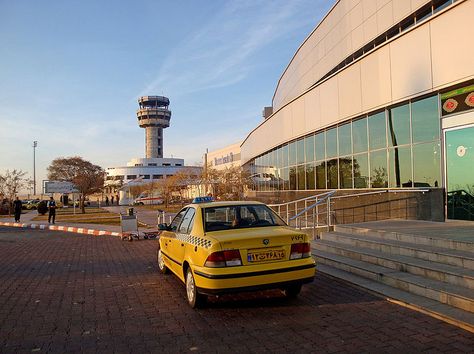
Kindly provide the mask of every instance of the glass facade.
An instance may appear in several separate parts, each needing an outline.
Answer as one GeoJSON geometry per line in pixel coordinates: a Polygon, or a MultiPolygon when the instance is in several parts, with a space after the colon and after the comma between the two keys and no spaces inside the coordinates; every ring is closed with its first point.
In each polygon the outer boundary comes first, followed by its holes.
{"type": "Polygon", "coordinates": [[[441,162],[439,96],[435,95],[423,99],[410,101],[398,106],[375,112],[306,136],[282,145],[251,161],[249,165],[254,179],[254,189],[259,191],[372,188],[441,187],[441,162]]]}

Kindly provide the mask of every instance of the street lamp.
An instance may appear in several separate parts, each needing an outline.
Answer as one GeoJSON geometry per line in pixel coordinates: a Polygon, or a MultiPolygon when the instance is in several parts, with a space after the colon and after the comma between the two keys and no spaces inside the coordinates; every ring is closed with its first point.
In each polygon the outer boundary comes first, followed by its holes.
{"type": "Polygon", "coordinates": [[[33,190],[33,195],[36,196],[36,182],[35,165],[35,150],[38,144],[38,142],[37,141],[33,141],[33,146],[32,144],[33,150],[33,183],[34,181],[33,190]]]}

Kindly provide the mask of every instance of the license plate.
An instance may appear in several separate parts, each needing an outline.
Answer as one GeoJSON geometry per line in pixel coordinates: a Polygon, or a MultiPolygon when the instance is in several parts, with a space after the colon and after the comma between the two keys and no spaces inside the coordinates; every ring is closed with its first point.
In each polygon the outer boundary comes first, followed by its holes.
{"type": "Polygon", "coordinates": [[[248,262],[263,262],[267,261],[280,260],[285,258],[285,251],[281,249],[269,249],[271,250],[266,250],[251,252],[248,253],[247,258],[248,262]]]}

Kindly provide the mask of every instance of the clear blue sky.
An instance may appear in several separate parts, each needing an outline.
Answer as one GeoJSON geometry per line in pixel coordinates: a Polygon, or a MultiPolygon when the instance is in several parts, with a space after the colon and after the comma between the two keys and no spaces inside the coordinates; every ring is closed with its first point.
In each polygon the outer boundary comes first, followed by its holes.
{"type": "Polygon", "coordinates": [[[136,118],[137,98],[142,95],[164,95],[170,98],[171,124],[164,132],[164,155],[183,158],[188,166],[202,163],[202,155],[207,148],[214,150],[242,140],[261,120],[262,107],[270,104],[279,77],[300,44],[332,6],[333,1],[315,0],[168,1],[148,0],[126,1],[98,0],[0,0],[0,174],[7,169],[20,169],[32,175],[33,156],[32,141],[38,140],[36,172],[38,182],[46,178],[46,168],[55,157],[80,156],[105,168],[123,165],[132,158],[144,156],[144,130],[138,127],[136,118]]]}

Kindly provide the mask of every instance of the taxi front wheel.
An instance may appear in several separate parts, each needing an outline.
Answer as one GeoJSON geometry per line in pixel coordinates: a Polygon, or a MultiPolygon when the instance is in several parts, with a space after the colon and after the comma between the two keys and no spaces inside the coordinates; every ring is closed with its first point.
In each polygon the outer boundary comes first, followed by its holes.
{"type": "Polygon", "coordinates": [[[186,290],[187,298],[189,305],[193,308],[197,308],[201,307],[205,304],[206,300],[206,296],[198,293],[196,287],[194,279],[192,272],[190,268],[187,269],[186,278],[186,290]]]}
{"type": "Polygon", "coordinates": [[[161,251],[162,250],[158,250],[158,254],[157,257],[158,261],[158,265],[159,269],[162,274],[166,274],[170,272],[169,271],[164,262],[163,255],[161,251]]]}

